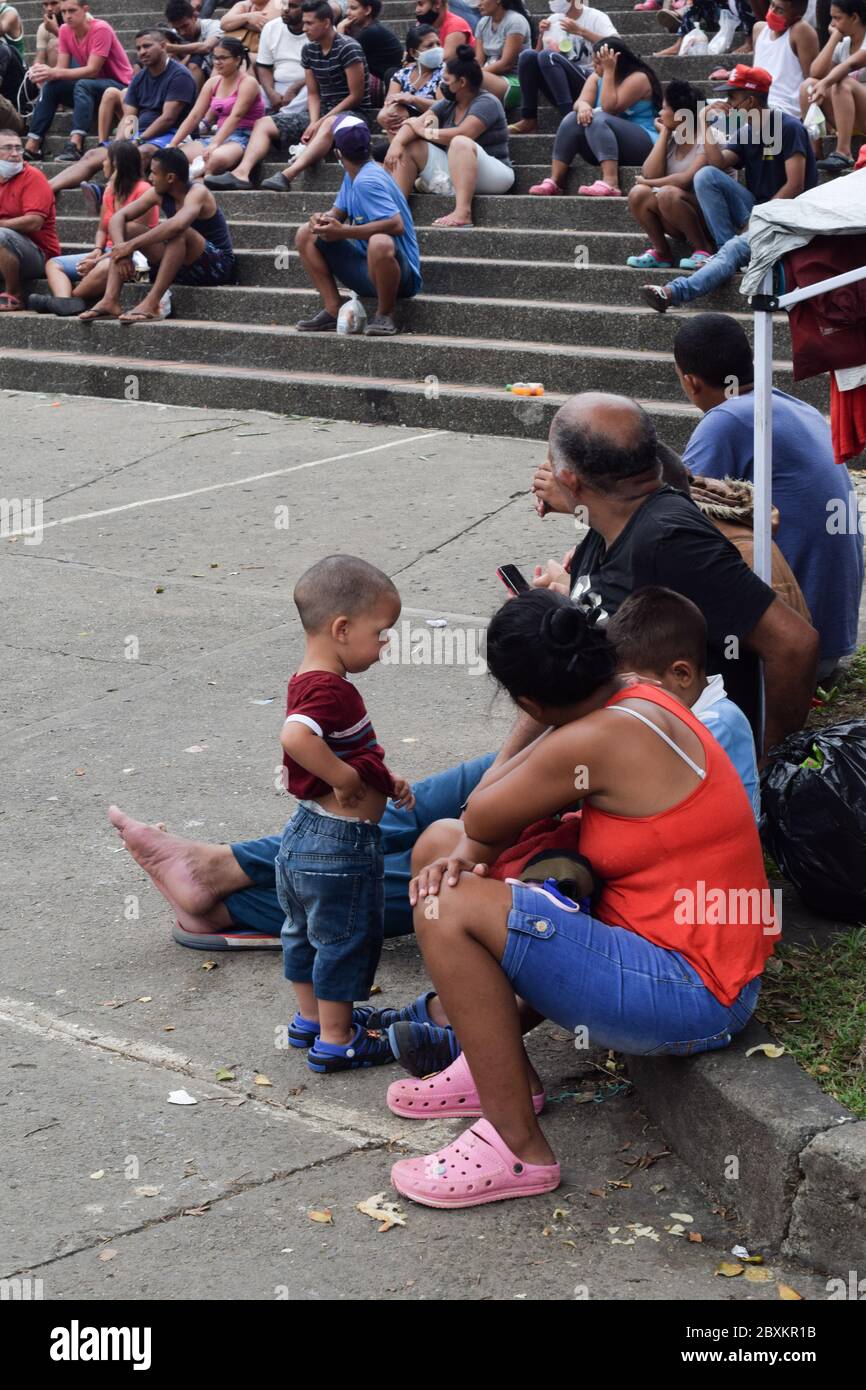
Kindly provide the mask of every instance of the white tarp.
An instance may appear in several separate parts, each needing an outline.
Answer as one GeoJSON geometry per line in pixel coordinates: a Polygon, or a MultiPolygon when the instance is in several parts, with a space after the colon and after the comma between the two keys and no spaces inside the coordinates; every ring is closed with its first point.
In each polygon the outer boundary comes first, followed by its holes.
{"type": "Polygon", "coordinates": [[[773,200],[757,205],[751,213],[748,230],[752,256],[741,278],[740,293],[748,296],[758,292],[765,272],[790,251],[805,245],[818,235],[843,235],[866,232],[866,168],[840,177],[801,194],[797,199],[773,200]]]}

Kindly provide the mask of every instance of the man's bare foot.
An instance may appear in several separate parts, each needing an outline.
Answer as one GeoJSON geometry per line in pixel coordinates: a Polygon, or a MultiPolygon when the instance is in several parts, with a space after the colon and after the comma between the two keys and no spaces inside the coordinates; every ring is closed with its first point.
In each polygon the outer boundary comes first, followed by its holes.
{"type": "Polygon", "coordinates": [[[509,125],[508,130],[510,134],[532,134],[537,132],[538,123],[537,119],[531,118],[522,118],[519,120],[509,125]]]}
{"type": "Polygon", "coordinates": [[[100,301],[78,316],[79,322],[88,322],[103,318],[118,318],[123,311],[121,304],[104,301],[100,301]]]}
{"type": "Polygon", "coordinates": [[[250,885],[251,881],[242,871],[227,845],[210,845],[177,837],[128,816],[113,804],[108,810],[109,818],[132,856],[150,877],[154,884],[176,908],[183,925],[190,931],[203,931],[230,924],[230,917],[217,921],[214,914],[226,894],[250,885]]]}

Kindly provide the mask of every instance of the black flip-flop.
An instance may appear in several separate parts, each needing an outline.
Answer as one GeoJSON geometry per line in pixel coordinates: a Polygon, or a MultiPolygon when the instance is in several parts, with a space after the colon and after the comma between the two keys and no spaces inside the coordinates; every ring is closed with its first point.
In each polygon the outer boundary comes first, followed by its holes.
{"type": "Polygon", "coordinates": [[[193,933],[186,930],[177,920],[172,929],[172,939],[182,946],[212,952],[242,950],[282,950],[280,937],[249,929],[233,927],[220,932],[208,933],[193,933]]]}

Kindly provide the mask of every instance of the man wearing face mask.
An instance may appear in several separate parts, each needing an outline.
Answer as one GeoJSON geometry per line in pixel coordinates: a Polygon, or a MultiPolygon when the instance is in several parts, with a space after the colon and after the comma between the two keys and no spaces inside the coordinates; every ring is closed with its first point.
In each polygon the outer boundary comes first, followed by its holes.
{"type": "Polygon", "coordinates": [[[473,30],[468,21],[449,8],[448,0],[418,0],[415,11],[416,21],[420,24],[428,24],[436,29],[443,48],[445,61],[455,56],[460,44],[473,42],[473,30]]]}
{"type": "Polygon", "coordinates": [[[797,119],[800,115],[800,86],[809,75],[811,65],[818,55],[818,39],[815,29],[803,19],[807,6],[806,0],[770,0],[765,23],[756,24],[753,31],[754,65],[770,72],[773,80],[769,95],[769,106],[780,110],[797,119]]]}
{"type": "Polygon", "coordinates": [[[24,307],[22,292],[24,284],[42,277],[46,260],[61,253],[57,236],[55,198],[43,173],[24,162],[22,138],[13,130],[1,129],[0,134],[0,275],[4,288],[0,296],[0,312],[21,311],[24,307]]]}
{"type": "Polygon", "coordinates": [[[332,128],[334,147],[346,174],[332,208],[325,214],[315,214],[298,231],[295,243],[307,273],[322,297],[324,308],[312,318],[297,323],[298,330],[306,332],[335,332],[341,303],[336,280],[360,296],[377,299],[377,311],[364,332],[370,336],[391,336],[397,332],[393,316],[397,298],[411,298],[421,290],[420,254],[409,205],[394,181],[370,156],[371,135],[363,119],[350,113],[340,116],[332,128]]]}
{"type": "Polygon", "coordinates": [[[727,100],[699,108],[697,132],[708,162],[694,176],[693,188],[704,221],[719,251],[691,276],[681,276],[666,285],[643,285],[642,296],[655,311],[663,313],[672,305],[682,305],[721,286],[750,260],[750,241],[742,232],[755,204],[776,199],[792,199],[816,185],[818,178],[812,146],[802,122],[780,111],[767,109],[772,79],[770,72],[740,64],[732,71],[725,86],[727,100]],[[728,138],[720,141],[712,124],[720,115],[727,116],[728,138]],[[733,168],[744,169],[745,187],[728,175],[733,168]]]}

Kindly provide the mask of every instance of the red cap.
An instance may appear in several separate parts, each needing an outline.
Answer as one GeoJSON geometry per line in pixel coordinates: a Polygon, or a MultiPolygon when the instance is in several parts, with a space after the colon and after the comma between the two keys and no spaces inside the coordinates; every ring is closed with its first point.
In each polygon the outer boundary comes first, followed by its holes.
{"type": "Polygon", "coordinates": [[[739,90],[752,91],[764,95],[768,95],[773,81],[772,75],[763,68],[751,67],[745,64],[738,64],[729,74],[727,82],[723,84],[725,90],[739,90]]]}

